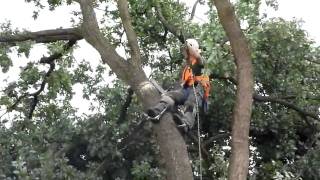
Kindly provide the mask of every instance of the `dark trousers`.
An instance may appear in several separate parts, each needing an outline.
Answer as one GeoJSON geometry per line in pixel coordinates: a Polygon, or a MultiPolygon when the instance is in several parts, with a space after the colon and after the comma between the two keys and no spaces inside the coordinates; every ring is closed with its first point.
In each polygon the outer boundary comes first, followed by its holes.
{"type": "Polygon", "coordinates": [[[175,107],[180,106],[178,105],[183,105],[183,114],[184,114],[181,120],[186,124],[190,130],[193,126],[195,121],[195,116],[196,100],[194,91],[193,87],[184,87],[173,90],[172,90],[166,93],[165,95],[169,96],[175,103],[175,107]]]}
{"type": "Polygon", "coordinates": [[[195,95],[194,92],[193,87],[184,87],[177,89],[168,92],[165,94],[172,98],[175,102],[175,105],[184,105],[185,107],[186,112],[193,112],[193,108],[195,107],[196,103],[195,95]]]}

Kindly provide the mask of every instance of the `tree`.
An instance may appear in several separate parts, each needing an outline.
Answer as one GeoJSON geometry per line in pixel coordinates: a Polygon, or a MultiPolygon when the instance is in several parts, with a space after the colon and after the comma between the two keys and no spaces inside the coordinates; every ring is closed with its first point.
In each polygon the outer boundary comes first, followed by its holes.
{"type": "Polygon", "coordinates": [[[215,0],[214,2],[217,8],[220,20],[226,33],[231,45],[232,51],[234,55],[236,65],[237,65],[236,75],[237,79],[237,89],[236,100],[233,115],[231,142],[232,149],[229,168],[229,175],[228,179],[232,180],[239,179],[247,179],[248,170],[249,162],[249,130],[251,115],[252,104],[253,88],[253,84],[251,56],[248,44],[240,27],[239,21],[237,20],[232,4],[228,1],[223,1],[215,0]]]}
{"type": "MultiPolygon", "coordinates": [[[[131,58],[126,61],[120,57],[100,32],[93,8],[93,1],[80,0],[79,3],[80,4],[83,16],[83,36],[90,44],[98,50],[103,60],[108,64],[118,77],[130,85],[135,92],[145,108],[155,105],[155,103],[159,97],[159,93],[148,80],[141,66],[141,57],[137,40],[136,34],[131,24],[131,19],[129,14],[127,1],[119,0],[117,3],[120,16],[126,35],[130,49],[131,58]]],[[[167,175],[167,179],[192,179],[192,173],[185,143],[180,135],[173,122],[171,116],[166,115],[160,120],[160,124],[155,126],[155,136],[160,147],[161,158],[160,160],[164,165],[167,175]]]]}
{"type": "MultiPolygon", "coordinates": [[[[126,60],[121,57],[107,38],[100,31],[94,10],[95,1],[81,0],[77,1],[80,5],[83,18],[83,22],[79,28],[51,30],[25,34],[8,37],[3,37],[2,42],[11,42],[31,40],[38,42],[50,42],[60,40],[69,40],[69,44],[65,47],[66,51],[75,41],[83,38],[93,46],[100,53],[102,61],[109,65],[118,78],[129,84],[145,108],[154,105],[159,97],[159,93],[148,80],[142,68],[142,61],[136,34],[132,25],[128,9],[128,2],[124,0],[117,1],[117,6],[122,23],[123,28],[125,32],[131,57],[126,60]]],[[[160,148],[160,157],[159,161],[163,163],[164,169],[166,170],[168,179],[192,179],[192,173],[185,143],[175,126],[170,115],[164,115],[160,123],[154,126],[156,138],[160,148]]],[[[40,88],[37,92],[20,96],[16,104],[12,105],[12,109],[22,99],[26,97],[33,97],[33,102],[29,117],[31,118],[34,109],[38,101],[38,96],[45,86],[47,80],[44,80],[40,88]]],[[[50,64],[50,69],[46,74],[46,78],[50,75],[54,69],[54,65],[53,61],[61,56],[61,53],[41,60],[40,62],[50,64]]],[[[52,2],[53,6],[61,4],[62,1],[52,2]]]]}
{"type": "MultiPolygon", "coordinates": [[[[19,64],[23,64],[21,60],[33,53],[35,43],[46,47],[48,54],[37,61],[27,59],[16,80],[2,83],[3,88],[0,93],[0,121],[0,177],[6,179],[129,179],[161,179],[180,174],[171,167],[190,169],[189,173],[182,172],[191,179],[190,160],[194,178],[198,177],[198,144],[195,130],[191,131],[182,138],[176,129],[169,113],[161,123],[152,129],[152,124],[144,119],[143,106],[152,105],[157,99],[159,95],[154,88],[140,92],[141,86],[137,85],[148,79],[142,71],[142,66],[148,66],[152,71],[152,77],[159,82],[172,82],[177,80],[182,58],[179,45],[188,37],[198,37],[203,49],[203,55],[213,82],[213,89],[210,99],[209,114],[201,116],[202,153],[203,179],[226,179],[228,175],[228,167],[231,154],[230,147],[232,132],[232,114],[240,84],[231,44],[231,38],[227,37],[212,2],[195,1],[194,9],[199,5],[211,7],[208,13],[208,22],[196,23],[187,20],[198,17],[188,12],[186,6],[180,1],[163,0],[163,1],[129,0],[129,8],[121,1],[79,1],[84,11],[74,12],[74,27],[33,32],[16,30],[8,23],[1,24],[0,39],[0,66],[5,76],[8,70],[12,72],[12,54],[19,54],[19,64]],[[102,63],[95,67],[88,61],[75,59],[72,55],[84,38],[94,45],[101,54],[102,62],[113,68],[110,72],[102,63]],[[74,99],[74,90],[82,87],[83,97],[93,103],[89,108],[89,114],[79,114],[70,102],[74,99]],[[160,154],[159,143],[180,155],[180,148],[186,149],[179,160],[186,160],[184,166],[163,164],[169,154],[160,154]],[[118,77],[110,85],[104,79],[115,73],[118,77]],[[89,21],[90,25],[86,26],[86,19],[94,18],[93,10],[99,14],[97,21],[89,21]],[[174,137],[177,141],[160,142],[167,136],[174,137]],[[118,55],[113,49],[123,49],[124,54],[118,55]],[[154,138],[159,132],[165,135],[154,138]],[[88,12],[87,16],[82,16],[82,12],[88,12]],[[161,127],[168,131],[160,132],[161,127]],[[182,143],[179,148],[175,142],[182,143]],[[151,93],[146,95],[142,97],[142,93],[151,93]],[[118,8],[124,10],[120,14],[118,8]]],[[[316,179],[319,175],[319,144],[318,139],[319,121],[319,49],[308,37],[298,21],[287,21],[280,19],[267,19],[259,14],[260,0],[246,1],[234,2],[234,9],[251,49],[255,87],[252,96],[253,102],[250,132],[250,145],[249,178],[264,179],[316,179]]],[[[53,12],[56,7],[69,5],[72,1],[32,1],[40,11],[36,9],[34,16],[41,15],[41,8],[50,8],[53,12]]],[[[276,6],[275,1],[267,1],[269,5],[276,6]]],[[[243,176],[247,175],[243,167],[243,176]]]]}

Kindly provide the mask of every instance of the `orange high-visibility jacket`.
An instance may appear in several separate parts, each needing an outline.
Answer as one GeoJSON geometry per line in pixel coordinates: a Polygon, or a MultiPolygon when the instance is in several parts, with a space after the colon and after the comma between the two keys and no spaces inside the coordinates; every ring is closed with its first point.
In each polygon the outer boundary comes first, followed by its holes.
{"type": "Polygon", "coordinates": [[[203,86],[204,90],[204,94],[203,98],[206,100],[208,99],[210,92],[211,87],[209,79],[210,78],[206,75],[204,75],[199,72],[197,73],[199,74],[194,74],[193,69],[192,71],[192,66],[195,66],[198,62],[199,61],[195,58],[194,58],[190,60],[191,68],[188,64],[184,69],[182,75],[182,80],[184,84],[184,85],[191,86],[196,82],[200,83],[203,86]]]}

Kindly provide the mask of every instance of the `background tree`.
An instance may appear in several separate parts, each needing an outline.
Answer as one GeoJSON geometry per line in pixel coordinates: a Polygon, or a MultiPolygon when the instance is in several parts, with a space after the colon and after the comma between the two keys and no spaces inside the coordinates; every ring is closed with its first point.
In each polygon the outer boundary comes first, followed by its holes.
{"type": "Polygon", "coordinates": [[[235,63],[237,67],[236,72],[237,87],[236,94],[236,98],[233,115],[231,142],[231,155],[229,163],[229,172],[228,179],[232,180],[247,179],[249,160],[249,132],[251,115],[252,107],[253,85],[251,54],[248,44],[241,29],[240,24],[237,18],[233,7],[230,1],[223,1],[215,0],[214,3],[217,9],[220,21],[225,31],[230,42],[231,48],[235,59],[235,63]]]}

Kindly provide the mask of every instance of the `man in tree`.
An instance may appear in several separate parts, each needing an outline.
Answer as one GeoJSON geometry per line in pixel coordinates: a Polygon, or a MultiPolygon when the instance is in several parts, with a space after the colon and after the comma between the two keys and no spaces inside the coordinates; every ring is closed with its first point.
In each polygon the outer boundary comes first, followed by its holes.
{"type": "Polygon", "coordinates": [[[207,100],[209,95],[210,85],[208,76],[203,75],[202,71],[204,67],[201,56],[198,42],[194,39],[186,39],[185,46],[183,52],[184,56],[186,60],[186,65],[182,73],[182,80],[181,87],[163,94],[158,104],[153,107],[149,108],[147,111],[148,116],[154,121],[158,121],[163,113],[167,110],[171,110],[177,109],[176,106],[183,105],[182,115],[177,116],[181,123],[178,127],[183,127],[186,132],[192,128],[194,124],[196,113],[196,105],[201,104],[205,111],[207,107],[207,100]],[[197,86],[200,82],[201,86],[197,86]]]}

